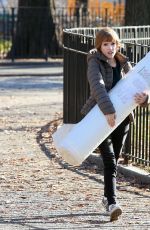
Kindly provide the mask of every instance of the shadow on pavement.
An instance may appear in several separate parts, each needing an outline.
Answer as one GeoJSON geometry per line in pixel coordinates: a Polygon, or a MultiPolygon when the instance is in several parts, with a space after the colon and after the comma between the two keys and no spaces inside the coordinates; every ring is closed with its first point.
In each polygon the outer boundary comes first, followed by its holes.
{"type": "MultiPolygon", "coordinates": [[[[41,129],[37,134],[36,140],[39,145],[41,149],[49,159],[55,158],[56,162],[59,163],[60,166],[66,169],[71,171],[88,178],[97,182],[103,184],[103,181],[99,179],[98,179],[94,176],[92,176],[85,172],[81,171],[82,170],[88,168],[88,164],[85,160],[82,165],[76,167],[69,164],[65,162],[61,159],[62,158],[55,155],[57,154],[53,153],[52,152],[50,146],[46,146],[46,142],[44,141],[43,140],[43,135],[41,135],[45,132],[48,132],[50,126],[53,121],[49,123],[42,127],[41,128],[41,129]]],[[[100,172],[101,174],[101,171],[100,172]]]]}
{"type": "MultiPolygon", "coordinates": [[[[62,160],[62,158],[55,153],[54,152],[51,148],[50,140],[48,140],[44,141],[43,136],[42,134],[45,132],[49,132],[49,130],[53,122],[56,122],[56,120],[54,121],[52,121],[45,125],[46,126],[41,127],[41,130],[37,133],[37,137],[36,139],[41,149],[49,159],[55,158],[56,162],[59,163],[60,166],[66,169],[71,171],[88,178],[91,180],[104,184],[104,183],[101,179],[97,179],[93,174],[92,176],[85,172],[87,168],[88,169],[92,167],[92,166],[90,163],[85,161],[82,165],[76,167],[69,164],[62,160]],[[47,143],[48,141],[49,145],[47,145],[47,143]]],[[[125,184],[117,185],[117,189],[121,191],[125,191],[126,193],[133,194],[137,195],[141,197],[150,198],[150,196],[145,194],[143,194],[142,190],[137,192],[131,190],[127,190],[126,187],[127,187],[126,182],[125,184]]],[[[103,174],[103,170],[100,170],[100,169],[96,172],[99,174],[103,174]]],[[[133,184],[131,181],[130,185],[131,187],[135,187],[134,184],[134,177],[133,179],[133,184]]],[[[60,119],[61,118],[57,119],[60,120],[60,119]]],[[[52,138],[51,135],[50,138],[52,138]]],[[[128,184],[128,181],[127,182],[128,184]]]]}

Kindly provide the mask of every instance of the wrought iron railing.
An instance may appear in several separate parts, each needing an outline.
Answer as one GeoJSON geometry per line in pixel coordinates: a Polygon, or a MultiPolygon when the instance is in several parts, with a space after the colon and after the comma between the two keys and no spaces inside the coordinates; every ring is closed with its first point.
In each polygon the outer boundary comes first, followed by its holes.
{"type": "MultiPolygon", "coordinates": [[[[125,39],[129,42],[136,42],[140,43],[149,44],[150,32],[150,26],[140,26],[124,27],[124,14],[120,12],[119,14],[115,14],[116,10],[114,6],[113,11],[110,12],[110,9],[104,8],[106,9],[90,8],[92,9],[72,8],[68,8],[60,7],[51,11],[53,19],[55,26],[55,32],[56,36],[59,41],[59,47],[55,40],[50,42],[50,39],[45,39],[45,43],[47,43],[45,46],[44,54],[40,56],[39,54],[34,55],[34,58],[45,58],[46,60],[50,57],[62,57],[63,55],[62,42],[63,44],[63,29],[70,28],[78,28],[73,31],[81,31],[82,35],[85,32],[93,36],[100,26],[115,26],[116,29],[121,39],[125,39]],[[51,45],[51,49],[47,48],[51,45]]],[[[17,24],[21,22],[19,21],[21,16],[18,17],[18,8],[0,8],[0,59],[9,59],[13,60],[16,58],[12,46],[15,41],[16,34],[17,28],[17,24]]],[[[27,7],[22,9],[24,18],[26,17],[28,21],[33,20],[37,20],[37,17],[28,17],[27,13],[31,8],[27,7]]],[[[43,25],[40,27],[46,30],[51,27],[45,23],[49,23],[49,20],[43,22],[43,25]]],[[[23,34],[19,34],[22,46],[20,47],[21,53],[24,48],[23,46],[24,42],[22,41],[24,38],[23,34]]],[[[42,33],[37,36],[41,36],[38,41],[43,41],[43,37],[42,33]]],[[[26,27],[31,27],[30,23],[25,23],[26,27]]],[[[46,8],[37,8],[41,12],[46,8]]],[[[32,28],[26,28],[26,31],[30,31],[32,28]]],[[[37,11],[37,9],[32,8],[33,12],[37,11]]],[[[29,34],[25,35],[30,38],[29,34]]],[[[30,44],[30,41],[26,42],[30,44]]]]}
{"type": "MultiPolygon", "coordinates": [[[[111,10],[111,15],[108,8],[103,9],[101,8],[93,8],[87,9],[80,7],[71,8],[67,7],[58,7],[55,9],[48,9],[52,15],[52,19],[54,23],[55,27],[55,33],[60,44],[56,46],[56,42],[52,40],[51,49],[46,48],[44,56],[46,60],[49,57],[55,57],[57,56],[62,57],[62,34],[64,28],[85,27],[89,26],[91,27],[98,26],[102,26],[123,25],[124,20],[124,16],[121,12],[119,16],[115,13],[116,11],[114,6],[113,11],[113,17],[111,10]]],[[[16,58],[14,53],[11,49],[15,40],[18,22],[22,21],[21,15],[18,8],[10,8],[0,8],[0,58],[2,59],[9,58],[13,60],[16,58]],[[9,56],[8,54],[11,50],[11,54],[9,56]]],[[[25,31],[30,31],[31,27],[29,21],[37,20],[37,17],[32,17],[32,12],[36,12],[39,13],[39,17],[44,14],[45,8],[35,7],[21,7],[21,9],[23,20],[27,20],[22,24],[27,27],[25,31]]],[[[51,30],[51,26],[48,19],[46,23],[45,19],[42,26],[41,24],[39,27],[51,30]]],[[[49,47],[51,42],[47,38],[47,43],[44,47],[49,47]]],[[[37,55],[36,57],[34,54],[34,58],[43,58],[43,56],[37,55]]],[[[24,40],[24,36],[20,34],[20,39],[24,40]]],[[[41,39],[38,40],[43,41],[42,32],[41,34],[41,39]]],[[[20,47],[21,52],[25,47],[20,47]]],[[[29,34],[25,35],[30,38],[29,34]]],[[[22,46],[24,44],[22,41],[22,46]]],[[[30,40],[27,42],[30,43],[30,40]]],[[[36,40],[36,35],[35,38],[36,40]]]]}

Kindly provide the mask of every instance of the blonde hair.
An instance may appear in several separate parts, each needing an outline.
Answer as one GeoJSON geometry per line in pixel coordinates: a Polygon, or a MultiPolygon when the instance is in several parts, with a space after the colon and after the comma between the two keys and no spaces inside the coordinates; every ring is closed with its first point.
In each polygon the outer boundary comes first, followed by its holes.
{"type": "Polygon", "coordinates": [[[99,30],[96,34],[95,47],[96,48],[100,51],[101,49],[102,42],[115,42],[119,50],[120,46],[121,48],[121,44],[118,34],[111,28],[107,27],[103,27],[103,28],[99,30]]]}

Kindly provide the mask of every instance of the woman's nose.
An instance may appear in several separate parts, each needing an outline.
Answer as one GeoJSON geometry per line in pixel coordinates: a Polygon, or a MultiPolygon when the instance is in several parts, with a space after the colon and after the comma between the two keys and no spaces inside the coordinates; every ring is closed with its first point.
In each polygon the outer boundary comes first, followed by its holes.
{"type": "Polygon", "coordinates": [[[113,49],[113,46],[111,45],[110,44],[108,48],[111,50],[113,49]]]}

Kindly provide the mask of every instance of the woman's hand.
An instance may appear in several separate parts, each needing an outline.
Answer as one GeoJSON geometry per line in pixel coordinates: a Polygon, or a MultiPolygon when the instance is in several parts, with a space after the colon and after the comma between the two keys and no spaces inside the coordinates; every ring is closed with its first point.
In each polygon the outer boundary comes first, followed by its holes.
{"type": "Polygon", "coordinates": [[[141,93],[136,93],[134,97],[135,102],[140,105],[144,103],[144,101],[145,103],[148,97],[149,96],[145,93],[143,92],[141,93]]]}
{"type": "Polygon", "coordinates": [[[113,114],[109,114],[105,115],[106,119],[108,123],[111,127],[115,126],[116,115],[114,112],[113,114]]]}

